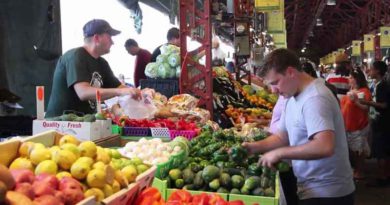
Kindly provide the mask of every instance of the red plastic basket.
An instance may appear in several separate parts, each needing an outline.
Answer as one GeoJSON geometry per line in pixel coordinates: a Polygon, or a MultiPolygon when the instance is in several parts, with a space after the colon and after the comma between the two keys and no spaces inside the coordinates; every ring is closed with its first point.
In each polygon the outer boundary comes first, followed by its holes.
{"type": "Polygon", "coordinates": [[[188,139],[189,140],[190,140],[197,136],[197,132],[196,131],[186,130],[172,130],[168,131],[170,132],[170,138],[172,141],[175,137],[180,136],[182,136],[188,139]]]}
{"type": "Polygon", "coordinates": [[[139,127],[123,127],[123,136],[151,136],[150,130],[149,128],[139,127]]]}

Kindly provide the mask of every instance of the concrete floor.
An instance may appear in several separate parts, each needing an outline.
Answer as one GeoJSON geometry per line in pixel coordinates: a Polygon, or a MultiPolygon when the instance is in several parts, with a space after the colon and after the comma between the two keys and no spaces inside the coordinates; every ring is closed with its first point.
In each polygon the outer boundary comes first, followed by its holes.
{"type": "Polygon", "coordinates": [[[382,188],[374,188],[368,187],[367,188],[366,183],[375,178],[376,173],[376,161],[371,159],[370,160],[366,160],[365,170],[365,174],[367,177],[363,180],[358,181],[356,182],[356,186],[355,205],[390,205],[390,185],[386,187],[382,188]]]}

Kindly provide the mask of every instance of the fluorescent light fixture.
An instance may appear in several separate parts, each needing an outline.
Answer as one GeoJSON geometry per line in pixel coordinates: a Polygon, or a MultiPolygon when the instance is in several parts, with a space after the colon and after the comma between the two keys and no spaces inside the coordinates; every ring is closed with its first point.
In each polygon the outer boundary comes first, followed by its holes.
{"type": "Polygon", "coordinates": [[[317,18],[316,21],[316,26],[323,26],[323,23],[321,18],[317,18]]]}
{"type": "Polygon", "coordinates": [[[327,3],[325,3],[329,6],[335,6],[336,4],[336,0],[327,0],[327,3]]]}

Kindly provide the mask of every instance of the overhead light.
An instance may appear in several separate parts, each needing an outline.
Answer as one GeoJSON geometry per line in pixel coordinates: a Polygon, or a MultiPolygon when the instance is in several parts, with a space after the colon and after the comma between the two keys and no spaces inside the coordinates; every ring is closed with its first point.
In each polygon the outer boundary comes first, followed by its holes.
{"type": "Polygon", "coordinates": [[[327,4],[325,5],[331,6],[335,6],[336,4],[336,0],[327,0],[327,4]]]}
{"type": "Polygon", "coordinates": [[[306,44],[310,44],[310,40],[309,42],[308,38],[305,42],[306,44]]]}
{"type": "Polygon", "coordinates": [[[323,23],[321,18],[317,18],[316,21],[316,26],[323,26],[323,23]]]}
{"type": "Polygon", "coordinates": [[[311,37],[315,36],[314,35],[313,31],[310,31],[309,36],[311,37]]]}

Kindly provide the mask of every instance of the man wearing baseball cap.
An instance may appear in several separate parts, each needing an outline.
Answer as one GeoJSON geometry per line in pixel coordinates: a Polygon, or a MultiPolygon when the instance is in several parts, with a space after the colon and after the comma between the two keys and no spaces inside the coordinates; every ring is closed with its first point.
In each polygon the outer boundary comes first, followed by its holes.
{"type": "Polygon", "coordinates": [[[135,99],[140,99],[140,90],[122,85],[118,79],[114,75],[107,61],[101,56],[110,52],[110,49],[113,44],[112,36],[118,35],[121,32],[112,28],[107,21],[100,19],[93,19],[85,24],[83,28],[84,40],[84,45],[67,51],[58,61],[54,72],[52,89],[46,114],[46,117],[52,117],[62,115],[64,110],[72,110],[85,113],[92,113],[96,112],[96,91],[99,91],[103,100],[122,95],[131,95],[135,99]]]}

